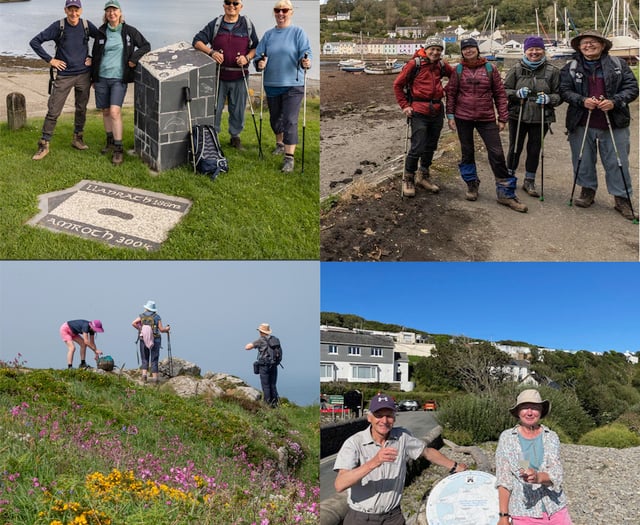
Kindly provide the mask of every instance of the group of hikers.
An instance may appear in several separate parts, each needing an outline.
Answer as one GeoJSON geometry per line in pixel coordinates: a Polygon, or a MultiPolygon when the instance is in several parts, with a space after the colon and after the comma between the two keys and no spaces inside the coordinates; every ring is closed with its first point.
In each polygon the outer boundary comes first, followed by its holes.
{"type": "Polygon", "coordinates": [[[523,57],[507,73],[503,81],[499,71],[481,55],[478,43],[473,37],[461,40],[461,61],[455,68],[442,60],[443,44],[441,39],[429,38],[413,59],[406,64],[394,83],[395,96],[407,120],[407,133],[411,144],[406,154],[402,184],[402,195],[413,198],[417,186],[436,194],[440,189],[431,177],[430,169],[445,119],[450,129],[457,133],[461,148],[460,174],[467,187],[465,198],[472,201],[478,200],[480,182],[475,158],[474,129],[478,132],[487,150],[489,164],[495,179],[497,202],[519,212],[527,212],[527,206],[516,195],[517,172],[522,152],[526,149],[523,191],[533,197],[543,198],[536,185],[536,176],[544,148],[544,139],[555,119],[555,108],[563,102],[567,103],[566,122],[573,167],[572,203],[585,209],[593,204],[598,186],[596,167],[598,149],[604,170],[608,193],[614,196],[616,210],[629,220],[637,221],[638,215],[632,204],[632,185],[629,168],[630,132],[630,103],[639,97],[638,81],[625,61],[609,54],[613,43],[597,31],[587,30],[570,41],[575,56],[560,69],[547,59],[543,38],[532,36],[525,39],[523,57]],[[506,158],[499,136],[509,124],[509,146],[506,158]],[[573,195],[576,185],[580,185],[580,195],[574,200],[573,195]]]}
{"type": "MultiPolygon", "coordinates": [[[[37,55],[49,64],[51,75],[48,108],[37,150],[31,159],[40,161],[48,154],[54,130],[67,98],[73,89],[75,99],[75,113],[72,146],[79,150],[89,149],[83,137],[91,85],[95,90],[96,108],[102,111],[106,142],[100,153],[110,154],[113,165],[120,165],[124,161],[122,108],[129,83],[134,81],[136,67],[140,59],[151,50],[150,44],[139,30],[126,23],[118,0],[108,0],[104,6],[103,24],[99,28],[89,21],[82,18],[82,0],[65,0],[65,18],[54,22],[31,40],[30,45],[37,55]],[[56,43],[55,53],[52,57],[42,45],[50,40],[56,43]],[[90,53],[89,47],[90,37],[94,42],[90,53]]],[[[282,172],[293,172],[295,148],[298,143],[298,116],[304,95],[305,73],[311,66],[311,45],[304,30],[291,24],[294,10],[291,0],[277,0],[273,10],[276,24],[259,39],[251,19],[240,15],[243,5],[241,0],[223,0],[224,14],[213,20],[192,39],[194,48],[210,56],[218,65],[216,93],[217,97],[214,124],[216,132],[220,132],[222,111],[226,102],[228,107],[228,129],[232,148],[243,149],[240,136],[245,124],[245,110],[249,91],[248,84],[249,66],[253,62],[256,70],[262,73],[262,81],[269,111],[270,124],[277,140],[272,154],[283,156],[282,172]]]]}

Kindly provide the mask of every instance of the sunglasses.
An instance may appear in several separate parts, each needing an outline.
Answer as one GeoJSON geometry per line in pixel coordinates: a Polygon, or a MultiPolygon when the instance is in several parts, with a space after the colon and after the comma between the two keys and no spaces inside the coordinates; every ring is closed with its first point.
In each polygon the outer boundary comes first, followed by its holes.
{"type": "Polygon", "coordinates": [[[225,0],[224,4],[228,6],[232,5],[237,7],[242,2],[235,2],[227,1],[225,0]]]}
{"type": "Polygon", "coordinates": [[[274,8],[274,13],[281,13],[285,14],[289,12],[291,10],[288,8],[274,8]]]}

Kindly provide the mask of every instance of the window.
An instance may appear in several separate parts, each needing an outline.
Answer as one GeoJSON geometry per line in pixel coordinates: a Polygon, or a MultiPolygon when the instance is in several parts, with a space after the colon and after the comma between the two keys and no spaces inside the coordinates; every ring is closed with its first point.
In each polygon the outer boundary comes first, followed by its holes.
{"type": "Polygon", "coordinates": [[[373,357],[383,357],[383,352],[382,348],[373,347],[375,348],[371,348],[371,354],[369,354],[373,357]]]}
{"type": "Polygon", "coordinates": [[[373,366],[353,365],[352,368],[352,379],[371,380],[377,380],[377,367],[373,366]]]}
{"type": "Polygon", "coordinates": [[[348,355],[353,356],[360,356],[361,354],[360,347],[354,346],[350,346],[348,350],[348,355]]]}
{"type": "Polygon", "coordinates": [[[338,354],[338,346],[336,345],[329,345],[328,348],[328,353],[331,354],[338,354]]]}
{"type": "Polygon", "coordinates": [[[325,364],[321,363],[320,366],[320,375],[321,379],[335,380],[334,379],[334,368],[332,364],[325,364]]]}

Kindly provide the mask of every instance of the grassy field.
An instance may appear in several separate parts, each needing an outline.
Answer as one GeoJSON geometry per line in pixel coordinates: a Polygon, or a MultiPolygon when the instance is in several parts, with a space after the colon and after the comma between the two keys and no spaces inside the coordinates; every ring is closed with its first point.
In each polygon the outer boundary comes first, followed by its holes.
{"type": "Polygon", "coordinates": [[[319,437],[318,406],[300,407],[287,403],[273,410],[260,403],[231,397],[182,399],[170,391],[168,386],[141,386],[115,375],[82,370],[23,370],[0,362],[0,522],[15,525],[128,525],[223,524],[228,525],[278,523],[318,524],[319,483],[318,478],[319,437]],[[288,453],[287,469],[282,468],[276,449],[283,447],[288,453]]]}
{"type": "MultiPolygon", "coordinates": [[[[301,143],[296,150],[296,171],[291,174],[280,173],[282,158],[270,155],[276,142],[266,114],[262,120],[264,160],[259,160],[256,133],[249,113],[242,137],[245,151],[230,148],[225,122],[220,137],[230,168],[229,173],[221,174],[214,182],[205,176],[194,174],[189,164],[154,175],[137,156],[126,155],[124,164],[115,168],[108,158],[100,154],[105,138],[101,115],[90,111],[85,130],[85,141],[91,149],[79,152],[70,146],[73,128],[72,116],[64,115],[59,119],[48,156],[38,162],[30,160],[37,148],[42,119],[29,120],[28,126],[18,131],[9,131],[6,124],[0,125],[0,143],[2,147],[2,172],[0,176],[0,256],[4,259],[235,259],[319,259],[319,98],[307,100],[304,174],[301,174],[301,143]],[[186,198],[194,202],[190,212],[170,233],[168,240],[155,252],[111,247],[101,243],[26,225],[27,221],[38,213],[38,195],[71,187],[83,179],[112,183],[186,198]]],[[[133,108],[123,110],[126,150],[133,150],[133,108]]]]}

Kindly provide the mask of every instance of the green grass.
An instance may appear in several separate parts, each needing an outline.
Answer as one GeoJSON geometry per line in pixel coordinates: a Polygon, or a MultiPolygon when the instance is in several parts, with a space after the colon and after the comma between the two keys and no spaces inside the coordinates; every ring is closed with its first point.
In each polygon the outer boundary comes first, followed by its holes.
{"type": "MultiPolygon", "coordinates": [[[[224,121],[220,137],[231,170],[212,181],[206,176],[193,174],[191,165],[185,165],[154,175],[138,157],[126,155],[123,166],[113,167],[109,158],[100,154],[105,138],[101,115],[94,111],[88,115],[84,141],[91,147],[86,151],[78,151],[70,147],[73,128],[72,116],[64,115],[59,119],[48,156],[37,162],[30,159],[36,151],[43,119],[33,119],[21,130],[9,132],[7,124],[0,125],[0,143],[2,147],[2,172],[0,176],[0,254],[6,259],[315,259],[319,257],[319,98],[307,100],[304,174],[301,175],[302,129],[296,155],[296,171],[292,174],[280,173],[282,158],[270,155],[276,141],[269,125],[268,114],[263,115],[263,160],[259,160],[257,138],[249,112],[242,138],[245,151],[238,151],[228,146],[229,138],[224,121]],[[185,198],[194,202],[191,210],[171,232],[159,250],[154,252],[112,247],[101,243],[26,225],[27,221],[38,213],[38,195],[67,188],[83,179],[114,183],[185,198]]],[[[133,149],[133,108],[123,110],[126,150],[133,149]]]]}
{"type": "Polygon", "coordinates": [[[78,370],[21,370],[8,366],[0,369],[0,521],[14,525],[109,524],[179,524],[318,523],[319,472],[319,441],[318,406],[301,407],[285,402],[275,410],[257,402],[227,396],[180,399],[168,386],[139,386],[117,375],[78,370]],[[288,452],[285,470],[278,462],[278,447],[288,452]]]}

